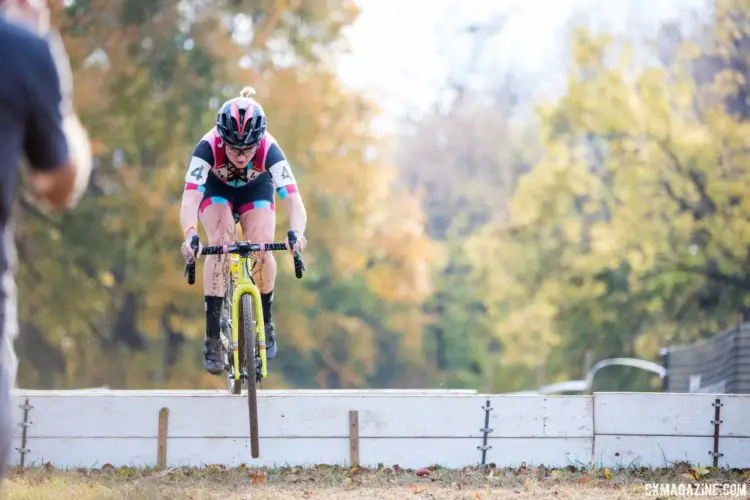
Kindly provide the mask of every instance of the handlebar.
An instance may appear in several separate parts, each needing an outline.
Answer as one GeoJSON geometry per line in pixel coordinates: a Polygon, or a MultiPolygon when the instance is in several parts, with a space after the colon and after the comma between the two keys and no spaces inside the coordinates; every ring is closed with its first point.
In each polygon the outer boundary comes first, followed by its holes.
{"type": "MultiPolygon", "coordinates": [[[[288,250],[288,246],[286,242],[269,243],[251,243],[247,241],[240,241],[234,244],[224,245],[204,246],[201,253],[203,255],[237,254],[244,255],[255,252],[274,251],[288,250]]],[[[192,285],[195,281],[195,259],[191,256],[187,260],[184,276],[187,276],[188,284],[192,285]]],[[[305,267],[299,252],[295,250],[294,257],[295,274],[298,279],[302,278],[305,267]]],[[[199,246],[199,237],[194,234],[190,244],[194,254],[197,253],[199,246]]],[[[296,236],[294,232],[290,230],[287,235],[292,248],[296,242],[296,236]]]]}

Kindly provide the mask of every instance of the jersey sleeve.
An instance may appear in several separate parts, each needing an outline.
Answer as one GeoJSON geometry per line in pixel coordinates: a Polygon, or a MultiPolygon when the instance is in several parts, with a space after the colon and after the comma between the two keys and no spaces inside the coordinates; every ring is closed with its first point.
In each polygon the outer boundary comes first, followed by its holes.
{"type": "Polygon", "coordinates": [[[211,146],[207,140],[202,139],[195,148],[192,154],[191,159],[186,172],[185,179],[185,190],[196,190],[201,192],[205,192],[205,185],[211,168],[214,162],[214,156],[211,146]]]}
{"type": "Polygon", "coordinates": [[[25,79],[28,111],[24,139],[24,149],[32,170],[52,170],[64,164],[69,154],[67,142],[63,129],[62,100],[59,75],[49,47],[46,42],[40,39],[33,39],[26,49],[27,62],[25,79]]]}
{"type": "Polygon", "coordinates": [[[298,193],[297,184],[292,169],[279,145],[274,142],[270,147],[266,159],[266,168],[270,173],[275,187],[280,198],[283,199],[294,193],[298,193]]]}

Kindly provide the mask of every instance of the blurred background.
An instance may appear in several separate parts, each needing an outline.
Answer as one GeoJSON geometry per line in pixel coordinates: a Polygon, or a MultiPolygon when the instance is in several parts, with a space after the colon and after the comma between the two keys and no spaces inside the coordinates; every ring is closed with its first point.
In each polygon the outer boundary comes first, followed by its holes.
{"type": "MultiPolygon", "coordinates": [[[[717,383],[727,392],[750,392],[750,337],[744,327],[750,293],[750,0],[231,0],[52,0],[53,23],[62,34],[74,69],[76,107],[93,140],[96,168],[87,195],[75,213],[43,214],[24,198],[19,199],[16,234],[19,256],[20,388],[224,388],[223,378],[206,375],[201,364],[204,318],[201,271],[191,288],[183,276],[179,208],[186,166],[194,146],[214,123],[217,107],[246,84],[255,87],[273,133],[293,165],[308,212],[307,274],[296,281],[290,259],[280,255],[274,310],[280,353],[271,363],[265,388],[467,388],[491,392],[527,391],[557,382],[582,379],[596,362],[610,358],[635,358],[670,367],[667,377],[634,367],[613,366],[602,370],[588,389],[601,390],[696,390],[717,383]]],[[[278,205],[277,240],[286,233],[286,213],[278,205]]]]}

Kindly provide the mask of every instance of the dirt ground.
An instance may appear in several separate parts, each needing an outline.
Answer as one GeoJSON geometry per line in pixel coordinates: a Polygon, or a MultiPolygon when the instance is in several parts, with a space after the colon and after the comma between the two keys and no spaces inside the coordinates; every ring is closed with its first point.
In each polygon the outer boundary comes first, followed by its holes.
{"type": "Polygon", "coordinates": [[[210,465],[203,469],[175,468],[161,471],[104,466],[100,469],[56,470],[48,464],[38,468],[14,469],[0,490],[0,499],[73,499],[77,500],[100,499],[348,499],[461,499],[474,500],[508,498],[574,499],[679,498],[712,491],[721,495],[721,487],[728,484],[726,498],[750,498],[750,470],[729,470],[695,469],[686,464],[680,464],[668,469],[634,469],[620,470],[577,468],[554,469],[521,467],[516,469],[499,469],[492,466],[451,470],[432,467],[416,470],[402,469],[398,466],[370,469],[318,466],[310,468],[254,469],[243,467],[229,469],[222,466],[210,465]],[[651,489],[654,482],[672,487],[674,495],[651,489]],[[715,490],[707,490],[705,485],[718,484],[715,490]]]}

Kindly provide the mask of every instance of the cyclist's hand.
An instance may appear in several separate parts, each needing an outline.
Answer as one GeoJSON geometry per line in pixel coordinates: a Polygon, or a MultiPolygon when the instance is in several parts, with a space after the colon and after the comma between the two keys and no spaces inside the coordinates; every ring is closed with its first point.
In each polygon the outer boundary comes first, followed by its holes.
{"type": "Polygon", "coordinates": [[[290,253],[294,256],[295,251],[301,254],[304,250],[306,246],[307,241],[303,233],[299,231],[295,230],[294,232],[296,237],[296,241],[294,247],[295,248],[291,248],[290,240],[287,240],[287,245],[290,249],[290,253]]]}
{"type": "Polygon", "coordinates": [[[203,246],[199,240],[198,246],[198,250],[197,254],[194,254],[191,244],[193,236],[197,236],[197,233],[191,232],[187,234],[186,239],[181,246],[181,252],[186,260],[191,257],[195,258],[201,255],[202,250],[203,246]]]}

